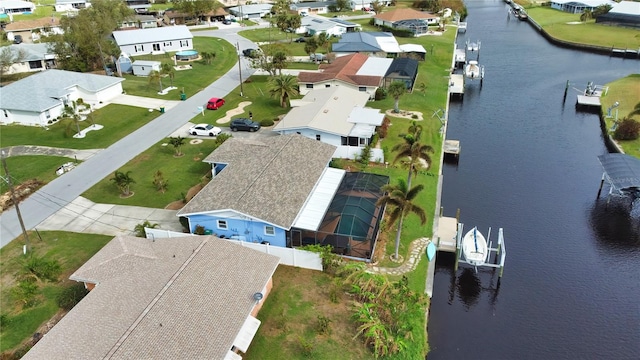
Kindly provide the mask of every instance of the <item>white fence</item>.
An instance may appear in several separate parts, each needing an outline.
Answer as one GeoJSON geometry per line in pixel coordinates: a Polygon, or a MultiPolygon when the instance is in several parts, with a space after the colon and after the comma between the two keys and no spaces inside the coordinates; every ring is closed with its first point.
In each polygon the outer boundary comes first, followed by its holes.
{"type": "MultiPolygon", "coordinates": [[[[334,153],[333,158],[340,158],[357,159],[361,156],[363,148],[357,147],[339,146],[334,153]]],[[[384,153],[382,149],[376,148],[371,148],[371,152],[370,159],[371,162],[377,162],[384,163],[384,153]]]]}
{"type": "MultiPolygon", "coordinates": [[[[231,241],[254,250],[280,257],[280,264],[321,271],[323,270],[321,258],[318,253],[302,250],[268,245],[229,239],[221,239],[219,240],[231,241]]],[[[200,236],[197,235],[167,230],[145,228],[146,238],[152,239],[181,237],[190,236],[200,236]]]]}

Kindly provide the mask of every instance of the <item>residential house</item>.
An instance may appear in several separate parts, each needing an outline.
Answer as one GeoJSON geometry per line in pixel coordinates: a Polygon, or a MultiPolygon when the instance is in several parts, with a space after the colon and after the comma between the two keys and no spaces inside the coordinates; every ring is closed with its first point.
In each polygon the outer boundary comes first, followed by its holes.
{"type": "Polygon", "coordinates": [[[236,6],[228,8],[228,12],[232,15],[240,19],[258,19],[266,16],[271,13],[273,5],[268,3],[259,3],[257,4],[252,4],[248,5],[236,6]]]}
{"type": "Polygon", "coordinates": [[[77,11],[91,6],[90,0],[56,0],[54,6],[55,12],[77,11]]]}
{"type": "Polygon", "coordinates": [[[83,283],[90,292],[23,356],[24,360],[40,359],[57,360],[80,359],[216,359],[237,360],[242,358],[238,352],[246,352],[261,323],[256,316],[273,286],[272,278],[280,258],[209,236],[192,236],[154,240],[122,235],[114,238],[73,274],[69,279],[83,283]]]}
{"type": "Polygon", "coordinates": [[[133,73],[133,75],[140,76],[148,76],[153,71],[161,72],[161,61],[136,60],[131,64],[133,73]]]}
{"type": "Polygon", "coordinates": [[[402,8],[381,13],[374,16],[374,24],[380,26],[385,26],[393,28],[411,30],[416,36],[428,33],[428,25],[437,25],[440,21],[440,17],[437,15],[408,8],[402,8]]]}
{"type": "Polygon", "coordinates": [[[298,2],[290,4],[290,9],[298,14],[312,15],[325,14],[329,13],[329,6],[335,5],[335,1],[312,1],[310,2],[298,2]]]}
{"type": "Polygon", "coordinates": [[[20,44],[14,44],[0,48],[0,52],[8,51],[15,56],[17,55],[20,61],[9,66],[2,72],[5,74],[13,74],[20,73],[41,71],[52,68],[55,68],[56,64],[55,57],[57,56],[49,49],[49,44],[45,43],[29,44],[22,43],[20,44]]]}
{"type": "Polygon", "coordinates": [[[586,11],[593,11],[598,7],[602,5],[608,5],[613,6],[617,3],[612,0],[552,0],[550,3],[550,7],[564,12],[572,13],[576,14],[580,14],[586,11]]]}
{"type": "Polygon", "coordinates": [[[354,32],[345,34],[340,38],[338,42],[332,44],[332,51],[338,56],[342,56],[347,54],[360,53],[365,53],[385,57],[390,56],[395,57],[402,51],[395,37],[391,33],[383,32],[354,32]]]}
{"type": "MultiPolygon", "coordinates": [[[[292,100],[292,110],[272,129],[282,135],[296,133],[337,147],[333,155],[334,158],[340,158],[357,159],[361,156],[363,148],[372,144],[373,137],[376,132],[376,127],[381,125],[385,116],[377,109],[365,108],[366,103],[370,100],[368,94],[343,86],[310,90],[301,100],[292,100]]],[[[370,162],[384,162],[384,154],[382,149],[373,148],[369,157],[370,162]]]]}
{"type": "Polygon", "coordinates": [[[124,30],[139,29],[154,28],[158,27],[158,19],[152,15],[147,15],[137,14],[132,17],[123,21],[120,25],[119,29],[124,30]]]}
{"type": "Polygon", "coordinates": [[[320,72],[300,72],[298,76],[298,82],[300,90],[300,94],[304,95],[313,89],[338,86],[347,87],[362,92],[367,93],[370,99],[374,99],[376,90],[383,84],[383,78],[392,60],[393,59],[375,58],[369,57],[363,54],[353,54],[345,56],[339,57],[330,64],[324,64],[320,65],[320,72]]]}
{"type": "Polygon", "coordinates": [[[609,12],[605,14],[596,17],[596,23],[606,25],[636,28],[640,28],[640,2],[630,1],[622,1],[619,3],[615,4],[609,12]]]}
{"type": "Polygon", "coordinates": [[[7,32],[7,38],[11,41],[13,40],[15,35],[21,35],[25,43],[40,41],[41,36],[56,34],[62,34],[62,30],[59,26],[60,22],[58,18],[52,17],[50,18],[43,18],[27,20],[16,21],[6,25],[4,30],[7,32]]]}
{"type": "Polygon", "coordinates": [[[185,24],[173,26],[132,30],[114,31],[113,36],[121,51],[126,53],[131,56],[150,54],[159,54],[167,52],[174,52],[193,49],[193,36],[185,24]]]}
{"type": "Polygon", "coordinates": [[[348,173],[344,170],[327,167],[337,147],[296,134],[274,136],[266,142],[237,138],[230,138],[203,160],[212,165],[212,180],[176,214],[187,219],[189,231],[193,232],[199,226],[220,237],[281,247],[294,247],[309,244],[332,245],[336,253],[363,259],[371,259],[384,209],[376,205],[377,199],[382,196],[380,187],[388,182],[388,177],[361,173],[348,173]]]}
{"type": "MultiPolygon", "coordinates": [[[[350,1],[351,10],[358,10],[371,11],[372,9],[372,3],[375,1],[367,0],[354,0],[350,1]]],[[[384,6],[388,6],[393,2],[390,0],[378,0],[379,3],[384,6]]]]}
{"type": "Polygon", "coordinates": [[[393,82],[400,81],[404,83],[408,91],[411,92],[415,84],[418,72],[418,61],[415,59],[404,57],[394,59],[387,71],[384,78],[384,86],[387,87],[393,82]]]}
{"type": "Polygon", "coordinates": [[[34,12],[36,7],[34,3],[28,1],[16,0],[0,0],[0,14],[5,14],[9,17],[12,22],[13,20],[12,16],[21,14],[30,13],[34,12]]]}
{"type": "Polygon", "coordinates": [[[294,31],[299,34],[307,34],[311,36],[322,34],[339,37],[348,32],[360,31],[361,25],[347,21],[335,18],[327,18],[320,16],[307,16],[301,18],[301,26],[294,31]]]}
{"type": "MultiPolygon", "coordinates": [[[[186,14],[171,10],[166,10],[163,15],[163,20],[164,24],[169,25],[193,25],[197,24],[201,20],[196,17],[190,14],[186,14]]],[[[214,11],[210,11],[209,13],[203,15],[203,20],[212,22],[215,21],[222,21],[230,14],[223,8],[219,8],[214,11]]]]}
{"type": "Polygon", "coordinates": [[[23,125],[42,126],[55,122],[62,115],[65,105],[69,105],[80,98],[86,103],[95,103],[108,101],[122,93],[122,84],[123,78],[112,77],[108,76],[52,69],[40,72],[0,88],[0,124],[8,124],[15,123],[23,125]]]}
{"type": "Polygon", "coordinates": [[[128,7],[135,10],[146,10],[150,9],[152,5],[151,0],[124,0],[127,6],[128,7]]]}

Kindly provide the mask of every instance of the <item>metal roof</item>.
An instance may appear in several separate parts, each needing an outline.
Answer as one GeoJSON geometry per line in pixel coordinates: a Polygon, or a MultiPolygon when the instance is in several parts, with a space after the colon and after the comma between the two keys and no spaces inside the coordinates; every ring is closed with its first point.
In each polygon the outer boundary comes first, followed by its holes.
{"type": "Polygon", "coordinates": [[[600,155],[598,158],[605,172],[608,181],[614,189],[622,193],[636,193],[640,196],[640,159],[638,159],[629,155],[617,153],[612,153],[610,154],[600,155]]]}
{"type": "Polygon", "coordinates": [[[392,58],[369,57],[356,73],[356,75],[364,75],[377,76],[384,77],[387,71],[393,60],[392,58]]]}
{"type": "Polygon", "coordinates": [[[187,39],[192,39],[193,36],[186,25],[177,25],[175,26],[169,26],[153,28],[130,30],[114,31],[113,36],[118,46],[122,46],[136,44],[141,44],[155,42],[160,42],[187,39]]]}
{"type": "Polygon", "coordinates": [[[326,168],[317,184],[295,221],[292,227],[306,230],[317,231],[318,228],[325,215],[326,211],[343,179],[346,172],[345,170],[332,168],[326,168]]]}

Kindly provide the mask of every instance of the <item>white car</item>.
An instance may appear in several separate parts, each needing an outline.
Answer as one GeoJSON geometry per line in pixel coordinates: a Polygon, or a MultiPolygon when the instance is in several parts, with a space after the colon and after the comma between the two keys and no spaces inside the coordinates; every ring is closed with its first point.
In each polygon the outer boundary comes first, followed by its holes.
{"type": "Polygon", "coordinates": [[[189,128],[188,133],[192,135],[205,136],[217,136],[222,132],[221,128],[213,126],[214,125],[208,124],[198,124],[189,128]]]}

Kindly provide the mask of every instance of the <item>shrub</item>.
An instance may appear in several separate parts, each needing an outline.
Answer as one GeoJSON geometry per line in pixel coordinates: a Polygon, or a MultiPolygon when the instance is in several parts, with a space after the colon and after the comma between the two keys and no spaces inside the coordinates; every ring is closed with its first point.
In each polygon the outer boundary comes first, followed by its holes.
{"type": "Polygon", "coordinates": [[[298,338],[298,343],[300,347],[302,354],[306,355],[307,357],[310,356],[313,350],[314,346],[313,341],[305,339],[304,337],[300,336],[298,338]]]}
{"type": "Polygon", "coordinates": [[[200,235],[204,235],[205,233],[205,227],[200,225],[196,225],[194,232],[194,234],[200,235]]]}
{"type": "Polygon", "coordinates": [[[36,296],[38,293],[38,286],[35,278],[23,278],[18,284],[11,289],[11,294],[14,300],[20,303],[23,308],[29,308],[37,305],[38,301],[36,296]]]}
{"type": "Polygon", "coordinates": [[[376,101],[385,99],[387,96],[387,92],[386,88],[378,87],[380,88],[376,89],[375,95],[375,99],[376,101]]]}
{"type": "Polygon", "coordinates": [[[34,275],[38,279],[42,280],[57,281],[59,275],[61,271],[61,267],[58,261],[54,259],[47,259],[43,257],[39,257],[35,255],[29,255],[22,265],[22,270],[24,275],[34,275]]]}
{"type": "Polygon", "coordinates": [[[168,180],[164,179],[164,177],[163,173],[159,170],[158,169],[154,175],[153,185],[155,186],[156,190],[165,193],[167,189],[168,185],[168,180]]]}
{"type": "Polygon", "coordinates": [[[631,118],[623,118],[616,128],[614,132],[614,139],[619,140],[637,140],[640,136],[640,122],[637,121],[631,118]]]}
{"type": "Polygon", "coordinates": [[[147,220],[146,219],[143,223],[137,224],[134,228],[135,236],[138,237],[142,237],[142,238],[146,237],[145,228],[151,228],[151,229],[159,227],[159,224],[155,223],[151,223],[147,220]]]}
{"type": "Polygon", "coordinates": [[[385,116],[385,117],[382,124],[378,127],[377,128],[377,133],[381,139],[383,139],[387,137],[389,127],[391,124],[391,122],[389,118],[385,116]]]}
{"type": "Polygon", "coordinates": [[[10,319],[8,315],[9,314],[3,313],[1,314],[0,315],[0,332],[4,331],[4,328],[10,323],[10,319]]]}
{"type": "Polygon", "coordinates": [[[228,139],[232,137],[232,135],[226,133],[222,133],[217,136],[216,137],[215,142],[216,148],[226,141],[228,139]]]}
{"type": "Polygon", "coordinates": [[[260,125],[263,127],[267,127],[272,126],[274,125],[274,121],[271,119],[265,119],[260,121],[260,125]]]}
{"type": "Polygon", "coordinates": [[[61,293],[57,296],[57,303],[59,307],[65,310],[69,311],[88,294],[88,290],[85,287],[83,283],[76,283],[63,289],[61,293]]]}
{"type": "Polygon", "coordinates": [[[327,334],[327,335],[331,334],[331,326],[330,328],[331,319],[322,315],[318,315],[317,318],[318,322],[317,326],[317,330],[319,334],[327,334]]]}

